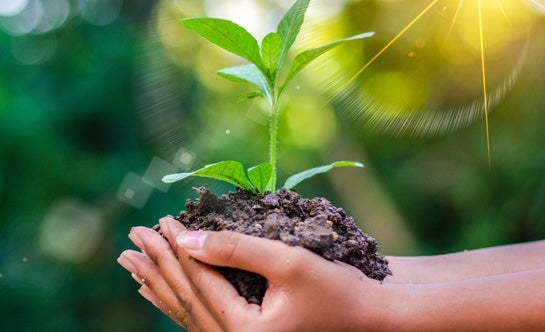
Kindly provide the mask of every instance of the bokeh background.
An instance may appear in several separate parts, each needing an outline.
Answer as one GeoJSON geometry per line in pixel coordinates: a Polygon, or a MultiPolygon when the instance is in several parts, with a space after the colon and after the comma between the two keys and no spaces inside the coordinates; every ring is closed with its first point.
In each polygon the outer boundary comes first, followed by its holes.
{"type": "MultiPolygon", "coordinates": [[[[267,159],[267,115],[260,100],[240,102],[238,97],[252,88],[220,79],[214,71],[241,61],[178,26],[177,19],[198,14],[233,19],[260,38],[273,29],[292,0],[0,0],[0,331],[176,331],[181,330],[137,294],[137,286],[115,260],[122,250],[133,247],[126,236],[132,225],[153,225],[161,216],[182,211],[186,199],[196,197],[191,187],[205,185],[219,194],[233,188],[219,182],[197,179],[168,186],[160,182],[161,175],[227,159],[239,160],[250,167],[267,159]]],[[[377,238],[382,253],[403,255],[434,254],[545,238],[545,2],[541,0],[493,0],[474,1],[440,0],[316,0],[311,3],[295,52],[364,31],[375,31],[375,37],[338,48],[307,68],[289,88],[281,121],[279,178],[304,169],[342,159],[363,161],[365,169],[341,169],[302,184],[297,190],[306,197],[324,196],[353,215],[364,230],[377,238]],[[486,79],[488,122],[484,113],[483,66],[486,79]]]]}

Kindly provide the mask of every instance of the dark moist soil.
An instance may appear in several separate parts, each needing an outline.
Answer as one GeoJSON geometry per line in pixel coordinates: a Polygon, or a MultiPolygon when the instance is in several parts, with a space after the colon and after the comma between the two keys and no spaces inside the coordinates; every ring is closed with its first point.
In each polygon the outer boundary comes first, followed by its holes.
{"type": "MultiPolygon", "coordinates": [[[[362,271],[366,276],[381,281],[391,273],[386,260],[377,254],[377,245],[376,240],[360,230],[352,217],[348,216],[343,209],[334,206],[324,198],[305,199],[293,190],[282,189],[264,196],[240,190],[219,197],[203,187],[195,189],[200,197],[194,201],[186,200],[186,208],[177,218],[188,230],[209,230],[213,231],[228,230],[264,238],[279,240],[289,245],[303,247],[329,260],[338,260],[354,266],[362,271]]],[[[261,304],[267,285],[266,279],[260,275],[236,269],[221,267],[217,269],[235,286],[241,296],[245,297],[249,303],[261,304]]]]}

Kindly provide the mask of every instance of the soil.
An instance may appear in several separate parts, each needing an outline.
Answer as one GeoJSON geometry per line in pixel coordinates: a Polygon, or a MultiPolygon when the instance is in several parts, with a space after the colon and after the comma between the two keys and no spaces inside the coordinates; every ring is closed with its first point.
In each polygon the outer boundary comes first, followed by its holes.
{"type": "MultiPolygon", "coordinates": [[[[352,217],[348,216],[344,210],[334,206],[327,200],[321,197],[309,199],[303,198],[293,190],[281,189],[273,193],[261,195],[241,190],[223,195],[219,197],[205,188],[196,188],[199,197],[194,201],[186,200],[186,208],[177,218],[188,230],[209,230],[213,231],[228,230],[264,238],[279,240],[289,245],[303,247],[329,260],[338,260],[354,266],[362,271],[366,276],[381,281],[390,273],[387,260],[377,254],[377,241],[360,230],[352,217]]],[[[245,297],[249,303],[261,304],[267,285],[267,279],[257,274],[231,268],[217,268],[235,287],[241,296],[245,297]]]]}

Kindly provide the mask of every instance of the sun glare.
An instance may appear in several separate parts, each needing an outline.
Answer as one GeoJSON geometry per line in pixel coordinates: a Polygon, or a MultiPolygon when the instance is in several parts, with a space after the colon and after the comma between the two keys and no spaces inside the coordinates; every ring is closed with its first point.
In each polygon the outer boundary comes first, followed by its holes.
{"type": "MultiPolygon", "coordinates": [[[[373,8],[369,10],[369,1],[318,0],[312,1],[304,30],[298,42],[307,47],[355,33],[374,30],[375,36],[361,44],[332,51],[330,55],[318,61],[302,75],[307,83],[320,85],[320,89],[327,92],[326,100],[363,127],[393,135],[426,136],[446,135],[483,120],[488,156],[491,149],[488,116],[501,102],[512,88],[526,59],[532,26],[544,11],[545,0],[511,1],[507,0],[386,0],[373,2],[373,8]],[[325,23],[318,18],[325,12],[329,13],[325,23]]],[[[180,17],[195,14],[222,17],[236,21],[252,33],[261,36],[274,28],[280,16],[294,1],[284,0],[275,2],[243,0],[228,1],[206,0],[201,13],[178,13],[180,17]]],[[[201,71],[209,66],[199,65],[200,61],[215,61],[221,66],[234,59],[218,56],[219,51],[198,44],[198,39],[182,38],[174,25],[161,24],[163,42],[172,61],[184,67],[197,63],[194,68],[203,84],[217,91],[233,88],[217,82],[213,73],[201,71]],[[186,48],[197,49],[191,56],[178,56],[186,48]]]]}
{"type": "Polygon", "coordinates": [[[415,11],[402,17],[398,7],[405,1],[382,1],[383,21],[390,25],[390,38],[376,28],[376,36],[379,40],[367,48],[367,59],[351,77],[341,76],[327,83],[330,89],[330,101],[338,104],[340,109],[363,125],[384,132],[397,135],[429,136],[446,134],[470,125],[476,121],[484,119],[487,151],[490,160],[490,136],[488,124],[488,116],[493,107],[499,104],[515,82],[525,60],[529,33],[536,18],[525,4],[518,1],[496,0],[465,1],[461,0],[431,0],[411,2],[415,11]],[[399,23],[396,33],[391,27],[399,23]]]}

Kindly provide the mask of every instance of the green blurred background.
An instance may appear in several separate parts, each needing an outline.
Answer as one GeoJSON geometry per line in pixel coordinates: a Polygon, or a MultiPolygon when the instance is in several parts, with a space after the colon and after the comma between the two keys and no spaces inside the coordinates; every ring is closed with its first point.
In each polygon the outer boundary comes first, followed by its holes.
{"type": "MultiPolygon", "coordinates": [[[[122,250],[133,247],[126,236],[132,225],[153,225],[164,214],[178,214],[187,198],[196,197],[191,187],[205,185],[220,193],[233,188],[221,183],[199,179],[168,186],[159,181],[162,175],[226,159],[238,159],[250,167],[267,159],[267,115],[259,100],[240,102],[238,97],[251,88],[220,79],[214,71],[241,62],[176,24],[179,18],[204,14],[233,19],[260,38],[272,29],[293,1],[245,0],[0,0],[0,331],[174,331],[179,329],[136,293],[137,283],[114,261],[122,250]]],[[[377,238],[382,254],[434,254],[545,238],[545,61],[545,2],[541,0],[458,1],[454,0],[314,0],[295,48],[300,50],[364,31],[376,31],[373,38],[341,47],[306,69],[290,88],[281,122],[279,177],[339,159],[364,161],[365,169],[335,170],[329,175],[314,178],[297,189],[304,197],[324,196],[353,215],[364,230],[377,238]],[[487,146],[480,39],[482,35],[489,117],[490,150],[487,146]]]]}

